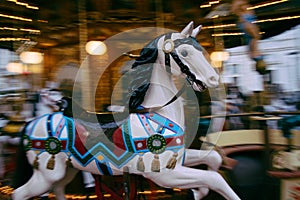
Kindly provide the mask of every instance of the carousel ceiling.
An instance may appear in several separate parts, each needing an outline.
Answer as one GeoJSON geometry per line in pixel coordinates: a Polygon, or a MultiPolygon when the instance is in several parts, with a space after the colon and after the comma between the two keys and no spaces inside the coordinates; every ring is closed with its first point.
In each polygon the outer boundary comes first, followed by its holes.
{"type": "MultiPolygon", "coordinates": [[[[233,47],[241,44],[241,37],[237,34],[239,31],[235,25],[235,18],[228,10],[228,4],[231,0],[175,0],[171,1],[155,0],[150,1],[145,0],[63,0],[42,1],[40,0],[3,0],[0,5],[0,48],[4,48],[19,51],[33,47],[39,49],[57,48],[75,45],[77,45],[81,39],[89,40],[94,39],[103,40],[113,35],[129,29],[153,26],[165,27],[170,29],[179,30],[190,21],[203,25],[203,32],[198,38],[201,43],[208,48],[214,48],[217,38],[222,36],[225,47],[233,47]]],[[[251,0],[251,5],[256,6],[255,11],[259,20],[258,24],[261,30],[263,38],[274,36],[299,24],[300,22],[300,0],[251,0]]]]}

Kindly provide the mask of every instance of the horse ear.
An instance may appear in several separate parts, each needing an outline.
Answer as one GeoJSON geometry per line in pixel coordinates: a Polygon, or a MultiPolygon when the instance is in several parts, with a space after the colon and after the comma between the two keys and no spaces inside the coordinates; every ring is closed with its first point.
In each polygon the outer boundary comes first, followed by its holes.
{"type": "Polygon", "coordinates": [[[196,37],[199,33],[201,31],[202,25],[200,25],[194,29],[193,30],[191,35],[192,37],[196,38],[196,37]]]}
{"type": "Polygon", "coordinates": [[[181,32],[181,34],[188,36],[187,37],[191,36],[191,35],[193,31],[193,26],[194,24],[192,20],[181,32]]]}

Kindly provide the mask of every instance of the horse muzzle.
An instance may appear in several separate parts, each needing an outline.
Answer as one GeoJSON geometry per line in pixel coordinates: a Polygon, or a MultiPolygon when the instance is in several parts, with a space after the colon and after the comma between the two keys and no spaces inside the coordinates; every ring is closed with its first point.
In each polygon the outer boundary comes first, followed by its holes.
{"type": "Polygon", "coordinates": [[[206,81],[206,85],[211,88],[215,88],[219,86],[219,76],[220,75],[217,74],[213,75],[207,78],[206,81]]]}

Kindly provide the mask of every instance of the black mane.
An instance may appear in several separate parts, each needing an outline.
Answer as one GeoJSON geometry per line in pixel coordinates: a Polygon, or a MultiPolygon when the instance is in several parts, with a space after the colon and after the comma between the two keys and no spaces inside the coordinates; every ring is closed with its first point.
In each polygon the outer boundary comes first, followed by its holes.
{"type": "Polygon", "coordinates": [[[130,74],[131,78],[131,81],[129,85],[129,91],[127,100],[128,98],[129,100],[128,104],[129,106],[129,110],[131,110],[135,109],[139,106],[140,106],[143,101],[147,91],[149,89],[153,66],[157,58],[158,52],[157,45],[159,38],[156,38],[142,49],[140,55],[133,64],[132,67],[130,74]]]}

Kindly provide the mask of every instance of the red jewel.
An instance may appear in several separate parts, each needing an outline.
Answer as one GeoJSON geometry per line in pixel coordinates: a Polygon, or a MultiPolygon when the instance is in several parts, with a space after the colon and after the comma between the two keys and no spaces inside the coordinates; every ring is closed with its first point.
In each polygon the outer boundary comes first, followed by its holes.
{"type": "Polygon", "coordinates": [[[169,123],[169,127],[173,127],[174,125],[171,123],[169,123]]]}

